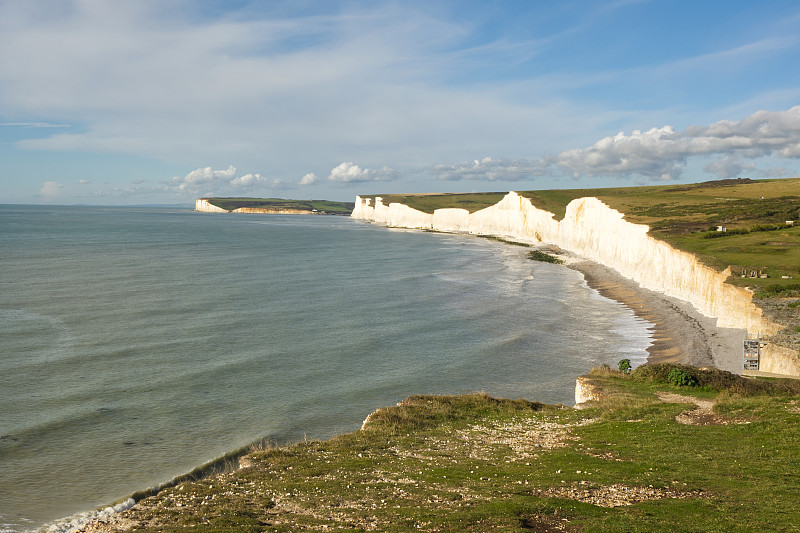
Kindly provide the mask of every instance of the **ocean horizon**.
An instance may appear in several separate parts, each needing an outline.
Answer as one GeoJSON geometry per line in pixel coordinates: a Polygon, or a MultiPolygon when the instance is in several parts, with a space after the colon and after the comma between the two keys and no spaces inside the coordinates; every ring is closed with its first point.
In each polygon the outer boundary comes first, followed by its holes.
{"type": "Polygon", "coordinates": [[[414,394],[453,394],[482,391],[494,395],[572,405],[575,378],[594,367],[628,358],[636,364],[646,361],[652,325],[634,316],[632,311],[588,288],[580,272],[527,259],[525,249],[469,236],[391,229],[344,217],[322,216],[205,214],[178,207],[25,206],[0,204],[0,285],[0,396],[0,533],[35,530],[60,519],[126,499],[133,492],[159,485],[234,450],[264,438],[282,445],[307,438],[322,439],[358,429],[368,413],[414,394]]]}

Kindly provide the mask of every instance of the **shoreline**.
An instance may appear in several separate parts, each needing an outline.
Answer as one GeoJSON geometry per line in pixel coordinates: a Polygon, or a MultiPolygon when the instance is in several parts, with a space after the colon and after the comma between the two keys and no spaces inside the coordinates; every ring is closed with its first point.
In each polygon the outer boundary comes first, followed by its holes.
{"type": "Polygon", "coordinates": [[[716,325],[717,320],[701,314],[688,303],[642,287],[610,268],[589,260],[568,255],[567,267],[582,273],[588,286],[598,291],[601,295],[618,302],[632,310],[636,316],[653,324],[654,343],[648,348],[647,363],[681,363],[699,367],[711,366],[737,374],[742,374],[742,342],[747,332],[743,329],[721,328],[716,325]]]}

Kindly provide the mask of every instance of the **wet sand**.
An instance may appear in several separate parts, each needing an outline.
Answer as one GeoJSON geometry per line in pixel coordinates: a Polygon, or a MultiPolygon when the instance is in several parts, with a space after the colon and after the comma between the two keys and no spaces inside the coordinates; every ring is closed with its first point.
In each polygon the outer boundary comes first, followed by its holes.
{"type": "Polygon", "coordinates": [[[628,306],[637,316],[654,324],[654,342],[648,350],[648,363],[680,363],[698,366],[712,366],[738,374],[742,373],[742,343],[745,337],[745,329],[720,328],[716,326],[716,320],[702,315],[687,303],[644,288],[613,270],[597,263],[575,258],[568,258],[568,267],[581,272],[589,285],[604,296],[628,306]]]}

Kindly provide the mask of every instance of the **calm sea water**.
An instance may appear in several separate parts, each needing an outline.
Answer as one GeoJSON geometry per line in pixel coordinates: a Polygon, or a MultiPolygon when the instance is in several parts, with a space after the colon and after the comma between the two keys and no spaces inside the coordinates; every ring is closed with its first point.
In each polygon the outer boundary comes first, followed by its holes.
{"type": "Polygon", "coordinates": [[[642,362],[650,341],[649,324],[636,319],[629,310],[588,290],[580,274],[562,267],[528,261],[524,249],[470,237],[392,230],[338,217],[200,214],[181,209],[0,206],[0,532],[20,531],[121,499],[134,491],[159,484],[234,449],[264,437],[283,443],[305,438],[322,438],[357,429],[370,411],[418,393],[457,393],[484,390],[493,395],[572,404],[575,377],[602,363],[614,364],[623,357],[642,362]]]}

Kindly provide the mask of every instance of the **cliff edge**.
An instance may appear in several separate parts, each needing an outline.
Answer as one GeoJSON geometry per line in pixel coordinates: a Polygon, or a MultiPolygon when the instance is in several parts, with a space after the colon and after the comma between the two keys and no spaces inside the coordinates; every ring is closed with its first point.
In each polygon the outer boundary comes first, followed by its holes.
{"type": "MultiPolygon", "coordinates": [[[[775,334],[780,327],[763,316],[762,309],[753,303],[751,291],[725,283],[730,270],[719,272],[702,264],[693,254],[679,250],[649,235],[649,226],[625,221],[623,214],[593,197],[578,198],[568,203],[564,218],[559,222],[553,213],[534,207],[531,200],[511,191],[496,204],[473,213],[457,208],[437,209],[431,215],[396,202],[385,206],[380,196],[374,199],[357,197],[351,217],[395,227],[507,237],[526,242],[551,244],[613,269],[643,287],[689,303],[703,315],[715,319],[718,327],[742,329],[751,337],[775,334]]],[[[769,343],[761,351],[761,371],[800,376],[800,362],[795,351],[769,343]]]]}
{"type": "Polygon", "coordinates": [[[196,204],[195,211],[201,212],[224,213],[230,212],[227,210],[219,207],[210,203],[208,198],[200,198],[196,200],[196,204]]]}

